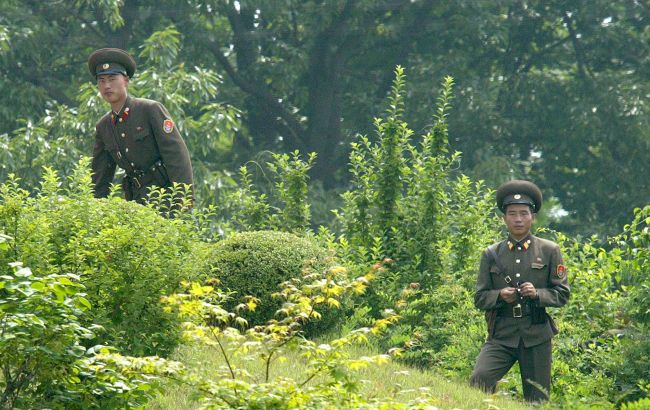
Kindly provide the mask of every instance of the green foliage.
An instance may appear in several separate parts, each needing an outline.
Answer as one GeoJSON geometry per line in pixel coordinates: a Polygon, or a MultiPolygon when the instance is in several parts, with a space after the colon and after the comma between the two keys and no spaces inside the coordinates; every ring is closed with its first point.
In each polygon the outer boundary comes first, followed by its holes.
{"type": "Polygon", "coordinates": [[[440,283],[441,276],[445,273],[458,277],[474,267],[480,250],[496,236],[496,219],[485,210],[492,209],[491,194],[481,182],[475,183],[465,176],[455,176],[453,171],[458,161],[459,154],[448,155],[446,118],[450,103],[452,82],[450,77],[445,79],[431,130],[419,138],[419,147],[410,142],[413,134],[403,118],[404,71],[398,66],[386,120],[375,120],[379,142],[373,145],[367,137],[361,137],[359,143],[353,143],[350,158],[353,189],[343,194],[344,206],[338,216],[345,234],[344,252],[359,262],[369,262],[368,258],[382,259],[388,257],[395,260],[393,270],[399,271],[399,281],[393,290],[399,292],[401,287],[411,282],[421,283],[424,288],[431,289],[440,283]]]}
{"type": "Polygon", "coordinates": [[[648,219],[650,208],[635,210],[635,217],[632,223],[625,226],[622,234],[611,237],[608,249],[598,246],[597,237],[580,240],[571,240],[561,234],[556,234],[556,241],[561,244],[569,272],[572,294],[570,303],[564,308],[552,313],[559,323],[561,332],[555,343],[556,347],[554,362],[555,376],[553,386],[553,394],[559,406],[566,408],[580,408],[577,403],[589,404],[603,408],[609,408],[647,397],[647,390],[644,386],[650,375],[645,364],[650,353],[650,345],[647,340],[648,329],[647,324],[648,254],[648,219]]]}
{"type": "MultiPolygon", "coordinates": [[[[0,266],[0,351],[2,375],[0,379],[0,409],[25,408],[85,409],[92,408],[134,408],[143,406],[159,388],[158,380],[151,371],[174,373],[179,370],[175,363],[158,363],[155,358],[137,359],[121,356],[100,345],[87,350],[84,346],[102,327],[95,325],[86,326],[81,323],[92,308],[78,275],[68,274],[37,275],[19,262],[0,266]],[[127,363],[139,362],[139,366],[130,368],[127,363]]],[[[4,236],[0,241],[0,251],[4,256],[10,251],[12,239],[4,236]]]]}
{"type": "Polygon", "coordinates": [[[54,171],[46,170],[39,194],[32,196],[18,186],[18,179],[12,178],[0,186],[0,229],[14,237],[9,250],[0,257],[0,263],[6,264],[14,260],[21,260],[44,276],[69,272],[79,276],[87,291],[87,298],[94,307],[81,321],[87,325],[94,323],[104,327],[106,332],[98,332],[98,341],[114,345],[131,354],[168,354],[176,345],[179,335],[174,317],[164,313],[159,303],[160,295],[174,291],[183,278],[188,278],[203,265],[202,248],[197,243],[197,235],[192,226],[181,218],[171,219],[162,218],[153,206],[146,207],[114,197],[96,201],[92,196],[88,160],[84,159],[72,174],[64,187],[54,171]]]}
{"type": "Polygon", "coordinates": [[[645,409],[650,408],[650,398],[644,398],[633,402],[625,403],[624,402],[621,406],[621,410],[641,410],[645,409]]]}
{"type": "Polygon", "coordinates": [[[294,151],[291,155],[283,154],[273,154],[273,162],[269,163],[269,168],[278,176],[275,187],[275,191],[282,204],[280,211],[275,215],[277,219],[276,226],[281,227],[285,230],[291,232],[304,232],[309,227],[310,221],[310,206],[307,201],[308,187],[308,172],[312,167],[317,154],[310,153],[306,162],[301,160],[298,151],[294,151]]]}
{"type": "Polygon", "coordinates": [[[620,352],[614,361],[606,364],[605,368],[616,375],[617,386],[623,393],[618,401],[626,401],[649,397],[649,391],[645,385],[650,379],[650,369],[642,363],[647,361],[650,356],[650,341],[648,337],[650,330],[650,205],[642,209],[636,209],[633,221],[624,227],[623,233],[613,238],[611,242],[619,245],[620,253],[614,253],[611,257],[617,264],[617,268],[612,278],[616,289],[620,287],[621,291],[625,297],[618,313],[624,331],[620,332],[623,336],[620,342],[620,352]]]}
{"type": "MultiPolygon", "coordinates": [[[[341,170],[351,135],[373,132],[369,119],[391,87],[390,71],[399,63],[414,69],[405,91],[411,97],[404,103],[412,129],[419,130],[431,124],[430,108],[435,102],[434,89],[441,73],[452,73],[461,80],[457,94],[456,114],[450,121],[453,148],[465,152],[462,169],[494,186],[513,175],[534,178],[572,215],[561,221],[562,227],[581,232],[611,232],[628,219],[632,208],[646,206],[649,115],[645,102],[649,90],[644,55],[649,34],[646,3],[638,1],[544,2],[523,1],[515,3],[491,0],[477,2],[387,1],[363,0],[348,2],[251,0],[247,2],[162,0],[158,3],[114,0],[55,2],[3,1],[0,6],[0,89],[5,90],[0,106],[0,144],[15,138],[12,131],[30,124],[38,126],[45,110],[58,113],[62,103],[80,113],[88,100],[76,99],[82,84],[90,80],[84,58],[95,48],[107,46],[130,47],[134,53],[147,49],[138,60],[138,66],[156,70],[160,81],[139,95],[180,96],[171,80],[175,74],[205,79],[193,66],[222,74],[227,81],[219,85],[218,99],[240,107],[244,113],[231,133],[224,128],[232,124],[208,108],[214,98],[196,105],[184,104],[185,113],[172,109],[176,122],[190,116],[204,124],[190,148],[193,154],[207,150],[218,155],[201,155],[201,198],[211,198],[219,186],[232,184],[222,165],[232,158],[246,160],[262,150],[316,152],[320,156],[312,174],[330,189],[347,183],[341,170]],[[236,154],[228,157],[212,146],[220,144],[230,146],[234,139],[236,154]]],[[[75,145],[93,131],[68,133],[68,144],[75,145]]],[[[196,89],[185,84],[180,94],[189,99],[196,89]]],[[[221,106],[226,118],[236,110],[221,106]]]]}
{"type": "Polygon", "coordinates": [[[79,341],[93,337],[92,331],[79,324],[79,316],[91,306],[84,294],[79,293],[80,284],[78,276],[67,274],[34,277],[31,270],[15,262],[10,266],[3,264],[0,279],[0,355],[3,359],[2,364],[3,377],[0,381],[2,392],[0,399],[0,408],[26,407],[56,390],[58,382],[77,376],[73,364],[84,356],[86,350],[79,341]],[[31,402],[23,397],[30,396],[31,402]]]}
{"type": "MultiPolygon", "coordinates": [[[[299,153],[296,151],[291,154],[272,154],[272,159],[266,163],[272,185],[266,184],[262,182],[258,184],[253,183],[254,174],[249,171],[247,164],[240,167],[240,182],[238,187],[225,195],[225,211],[221,217],[229,221],[228,225],[232,226],[238,230],[256,230],[271,229],[299,234],[307,232],[311,223],[311,213],[308,198],[309,184],[309,171],[312,167],[316,157],[312,152],[305,161],[301,159],[299,153]]],[[[267,177],[266,168],[261,170],[265,181],[267,177]]]]}
{"type": "Polygon", "coordinates": [[[390,338],[383,342],[393,346],[403,346],[405,350],[402,358],[406,363],[423,368],[436,368],[439,373],[448,377],[464,379],[468,379],[475,359],[486,334],[485,323],[482,315],[473,307],[473,293],[467,283],[458,283],[455,279],[451,279],[430,293],[422,293],[417,286],[408,287],[401,292],[402,301],[397,304],[402,307],[398,311],[402,319],[390,334],[390,338]]]}
{"type": "MultiPolygon", "coordinates": [[[[353,371],[389,361],[389,355],[366,356],[358,358],[351,358],[347,346],[367,342],[370,336],[381,334],[399,318],[393,311],[386,311],[383,318],[373,321],[371,326],[357,329],[342,337],[327,343],[318,344],[303,337],[305,323],[319,318],[318,311],[323,306],[338,307],[345,295],[362,293],[373,276],[372,272],[354,280],[339,280],[338,275],[343,267],[334,267],[324,272],[312,271],[284,283],[279,294],[283,302],[276,319],[243,331],[236,329],[245,326],[245,321],[239,314],[223,308],[229,298],[228,294],[211,286],[187,283],[187,292],[166,297],[165,302],[178,310],[185,320],[185,334],[187,338],[215,348],[226,364],[214,374],[196,374],[184,380],[197,388],[204,408],[234,408],[245,409],[268,408],[422,408],[431,401],[423,398],[408,405],[389,401],[368,401],[358,394],[359,386],[353,371]],[[283,358],[287,351],[300,351],[309,364],[304,380],[274,376],[274,363],[283,358]],[[253,374],[235,365],[234,358],[239,356],[262,362],[261,374],[253,374]]],[[[238,306],[240,312],[251,308],[249,301],[238,306]]],[[[392,353],[400,354],[396,348],[392,353]]]]}
{"type": "MultiPolygon", "coordinates": [[[[490,211],[493,207],[492,193],[483,184],[455,172],[459,159],[459,153],[449,155],[447,124],[453,81],[449,77],[444,80],[430,130],[416,139],[404,119],[405,72],[398,66],[385,120],[375,119],[378,140],[375,145],[365,136],[353,144],[350,159],[353,189],[343,194],[344,206],[336,215],[345,232],[339,240],[328,240],[339,256],[353,265],[360,266],[370,261],[384,260],[377,270],[378,282],[359,303],[371,307],[370,316],[376,315],[384,306],[394,306],[404,319],[390,331],[383,343],[388,346],[399,346],[408,348],[403,357],[409,363],[425,367],[436,366],[445,373],[465,376],[471,370],[474,357],[485,334],[482,318],[472,305],[475,271],[481,253],[498,235],[499,220],[490,211]]],[[[364,318],[355,317],[347,326],[364,318]]]]}
{"type": "MultiPolygon", "coordinates": [[[[274,231],[254,231],[236,233],[213,246],[207,258],[211,268],[206,278],[217,278],[224,289],[235,292],[239,297],[251,296],[257,299],[257,308],[246,315],[251,325],[256,325],[264,323],[273,317],[281,305],[281,301],[273,298],[272,295],[278,292],[281,284],[294,278],[299,278],[304,268],[322,270],[331,263],[329,252],[312,239],[299,237],[293,234],[274,231]]],[[[233,304],[226,304],[225,308],[232,309],[233,304]]]]}

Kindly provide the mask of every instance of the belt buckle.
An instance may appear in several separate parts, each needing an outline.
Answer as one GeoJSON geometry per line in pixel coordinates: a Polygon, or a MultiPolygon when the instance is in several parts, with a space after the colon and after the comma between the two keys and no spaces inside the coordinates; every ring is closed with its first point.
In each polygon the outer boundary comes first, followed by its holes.
{"type": "Polygon", "coordinates": [[[513,317],[515,318],[519,318],[523,317],[522,306],[519,304],[518,304],[512,308],[513,313],[513,317]]]}

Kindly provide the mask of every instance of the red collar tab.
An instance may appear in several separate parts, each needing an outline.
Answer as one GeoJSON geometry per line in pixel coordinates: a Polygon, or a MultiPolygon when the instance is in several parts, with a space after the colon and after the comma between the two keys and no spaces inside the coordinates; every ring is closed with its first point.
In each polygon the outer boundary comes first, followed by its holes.
{"type": "Polygon", "coordinates": [[[508,249],[511,251],[515,250],[526,251],[529,249],[532,242],[529,236],[521,241],[518,242],[508,239],[507,242],[508,249]]]}
{"type": "Polygon", "coordinates": [[[125,122],[128,118],[130,109],[128,108],[130,107],[126,107],[121,113],[122,114],[115,114],[113,111],[111,114],[111,119],[113,124],[115,125],[118,121],[121,122],[125,122]]]}

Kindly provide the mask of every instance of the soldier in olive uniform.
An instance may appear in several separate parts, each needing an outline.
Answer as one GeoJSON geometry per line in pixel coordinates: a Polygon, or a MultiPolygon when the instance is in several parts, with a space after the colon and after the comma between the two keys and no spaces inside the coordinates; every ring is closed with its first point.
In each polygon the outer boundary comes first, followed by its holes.
{"type": "Polygon", "coordinates": [[[494,393],[497,383],[517,361],[519,362],[525,400],[531,401],[548,401],[551,383],[552,338],[557,332],[554,322],[546,312],[545,307],[561,307],[567,303],[570,293],[566,270],[559,247],[553,242],[533,236],[530,231],[534,219],[542,204],[542,193],[536,185],[528,181],[514,180],[501,185],[497,191],[497,206],[504,214],[504,220],[509,232],[508,238],[489,247],[482,255],[475,296],[475,306],[484,311],[488,322],[488,337],[478,357],[470,382],[474,386],[481,388],[487,392],[494,393]]]}
{"type": "Polygon", "coordinates": [[[170,188],[174,183],[193,185],[192,167],[188,150],[166,108],[158,102],[146,99],[129,97],[127,90],[129,81],[136,69],[136,64],[133,58],[123,50],[112,48],[106,48],[93,51],[88,60],[88,65],[91,75],[95,78],[101,95],[111,106],[111,110],[96,123],[96,133],[92,164],[92,179],[95,197],[107,197],[117,166],[125,170],[125,174],[122,184],[126,199],[144,203],[151,186],[170,188]]]}

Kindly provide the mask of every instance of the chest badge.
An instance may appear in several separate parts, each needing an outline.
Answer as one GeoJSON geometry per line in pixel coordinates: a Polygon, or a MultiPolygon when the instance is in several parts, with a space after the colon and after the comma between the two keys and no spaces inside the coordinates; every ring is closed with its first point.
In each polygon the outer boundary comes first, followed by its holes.
{"type": "Polygon", "coordinates": [[[166,133],[171,133],[173,130],[174,126],[174,122],[170,119],[165,119],[163,122],[163,129],[165,132],[166,133]]]}

